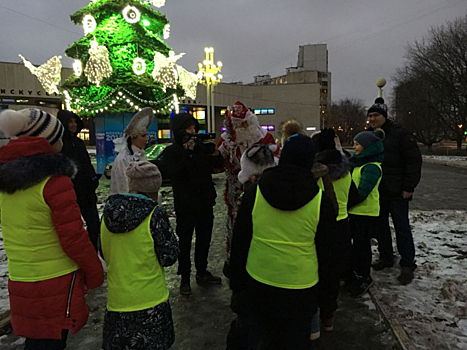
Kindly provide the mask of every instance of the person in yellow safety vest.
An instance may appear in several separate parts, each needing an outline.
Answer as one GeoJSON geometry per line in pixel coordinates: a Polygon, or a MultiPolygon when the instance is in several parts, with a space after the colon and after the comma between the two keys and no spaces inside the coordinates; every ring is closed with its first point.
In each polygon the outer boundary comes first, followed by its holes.
{"type": "Polygon", "coordinates": [[[164,268],[175,263],[179,253],[178,244],[165,211],[157,202],[162,179],[157,166],[146,161],[129,162],[125,173],[128,180],[129,193],[116,194],[109,197],[104,209],[101,231],[102,250],[107,267],[108,296],[103,335],[103,349],[143,349],[150,350],[168,349],[173,344],[175,337],[170,305],[168,300],[169,294],[166,284],[164,268]]]}
{"type": "Polygon", "coordinates": [[[353,239],[351,265],[354,272],[354,277],[349,287],[350,294],[354,297],[358,297],[366,293],[373,283],[370,273],[372,257],[370,240],[373,236],[377,217],[379,216],[380,209],[378,188],[382,175],[382,171],[381,164],[384,159],[384,147],[382,141],[385,132],[379,129],[375,131],[365,131],[356,135],[354,139],[354,147],[355,153],[350,159],[352,167],[352,180],[357,187],[359,194],[359,203],[349,209],[351,234],[353,239]]]}
{"type": "MultiPolygon", "coordinates": [[[[338,205],[338,213],[336,227],[339,236],[336,253],[339,259],[339,275],[341,280],[348,281],[352,273],[350,266],[351,260],[351,236],[350,232],[347,207],[358,203],[359,196],[358,191],[351,178],[350,167],[350,155],[343,150],[336,132],[331,128],[325,128],[313,134],[312,139],[316,149],[315,164],[321,164],[327,167],[331,185],[335,194],[338,205]]],[[[320,337],[320,330],[319,317],[325,331],[332,331],[334,323],[334,314],[335,310],[330,310],[320,307],[320,314],[316,318],[317,324],[312,327],[311,339],[316,339],[320,337]]],[[[326,192],[324,184],[319,178],[318,186],[326,192]]],[[[335,298],[338,298],[337,288],[335,298]]]]}
{"type": "MultiPolygon", "coordinates": [[[[238,296],[237,306],[238,320],[246,331],[245,341],[250,349],[257,349],[260,343],[265,349],[307,349],[310,344],[310,328],[312,316],[316,311],[320,293],[324,302],[336,303],[329,288],[335,288],[338,272],[335,254],[336,233],[335,226],[336,213],[330,200],[317,185],[311,172],[315,151],[310,137],[300,134],[295,134],[286,141],[277,167],[266,169],[257,184],[251,185],[245,192],[234,228],[231,260],[232,266],[230,287],[238,296]]],[[[227,343],[227,349],[236,349],[233,345],[227,343]]]]}

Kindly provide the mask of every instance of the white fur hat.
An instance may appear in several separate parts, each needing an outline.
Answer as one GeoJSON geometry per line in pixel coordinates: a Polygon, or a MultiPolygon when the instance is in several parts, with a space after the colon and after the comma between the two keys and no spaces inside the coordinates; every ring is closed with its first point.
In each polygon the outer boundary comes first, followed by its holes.
{"type": "Polygon", "coordinates": [[[7,109],[0,113],[0,136],[8,138],[14,137],[29,136],[43,137],[52,145],[56,143],[63,136],[64,128],[60,121],[54,116],[38,109],[23,109],[18,111],[7,109]]]}

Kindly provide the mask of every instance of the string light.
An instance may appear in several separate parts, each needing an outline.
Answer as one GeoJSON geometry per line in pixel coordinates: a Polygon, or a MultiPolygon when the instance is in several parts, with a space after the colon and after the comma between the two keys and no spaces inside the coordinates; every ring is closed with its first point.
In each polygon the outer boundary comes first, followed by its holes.
{"type": "Polygon", "coordinates": [[[154,59],[155,64],[154,69],[152,73],[153,79],[159,82],[163,85],[163,91],[165,92],[167,88],[176,89],[176,85],[178,80],[178,75],[177,71],[175,67],[175,62],[182,57],[184,53],[177,55],[172,51],[169,51],[169,57],[166,57],[159,52],[156,52],[154,59]]]}
{"type": "Polygon", "coordinates": [[[90,44],[90,48],[89,51],[90,57],[86,65],[84,72],[90,83],[94,83],[98,87],[102,80],[111,76],[113,70],[111,64],[110,65],[109,53],[106,47],[99,45],[95,38],[90,44]]]}
{"type": "Polygon", "coordinates": [[[97,25],[95,18],[91,15],[88,14],[83,17],[82,25],[83,27],[85,36],[90,33],[91,33],[96,29],[97,25]]]}
{"type": "Polygon", "coordinates": [[[82,62],[79,60],[75,60],[73,64],[73,66],[74,74],[78,77],[80,77],[83,71],[82,62]]]}
{"type": "Polygon", "coordinates": [[[144,60],[138,57],[136,57],[133,62],[133,70],[136,75],[141,75],[145,73],[146,71],[146,64],[144,60]]]}
{"type": "Polygon", "coordinates": [[[32,74],[36,76],[46,92],[50,94],[55,93],[59,93],[58,87],[61,81],[61,73],[62,65],[59,56],[55,56],[50,59],[44,64],[36,68],[32,63],[27,60],[20,54],[19,56],[23,61],[26,67],[30,70],[32,74]]]}
{"type": "Polygon", "coordinates": [[[176,115],[177,114],[179,113],[179,101],[176,94],[173,94],[173,104],[176,115]]]}
{"type": "Polygon", "coordinates": [[[137,23],[140,19],[141,15],[139,11],[136,7],[128,5],[122,12],[122,14],[124,18],[127,22],[132,24],[137,23]]]}

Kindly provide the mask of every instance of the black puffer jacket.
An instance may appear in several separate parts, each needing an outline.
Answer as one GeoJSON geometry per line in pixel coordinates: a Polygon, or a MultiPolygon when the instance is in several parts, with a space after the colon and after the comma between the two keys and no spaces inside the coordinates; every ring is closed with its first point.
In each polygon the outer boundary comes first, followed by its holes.
{"type": "Polygon", "coordinates": [[[383,141],[385,152],[384,160],[382,164],[383,176],[379,188],[380,195],[382,199],[402,199],[402,191],[413,192],[420,181],[421,175],[422,157],[415,140],[410,132],[398,123],[388,119],[381,128],[385,131],[385,137],[383,141]]]}
{"type": "Polygon", "coordinates": [[[63,146],[61,153],[74,161],[78,168],[78,172],[73,181],[76,194],[78,198],[83,196],[86,197],[94,193],[99,184],[97,179],[95,170],[91,163],[90,158],[83,140],[77,137],[77,134],[83,129],[84,125],[83,121],[75,114],[71,112],[61,110],[57,116],[63,125],[65,130],[62,140],[63,142],[63,146]],[[77,123],[77,130],[72,136],[68,129],[68,123],[71,118],[75,118],[77,123]]]}
{"type": "Polygon", "coordinates": [[[338,267],[336,249],[338,238],[336,230],[336,214],[331,200],[323,192],[320,211],[320,217],[315,239],[319,268],[319,285],[306,289],[296,290],[273,287],[259,282],[250,277],[246,270],[246,264],[253,233],[252,213],[255,201],[257,186],[259,186],[264,197],[269,204],[275,208],[285,211],[291,211],[299,209],[311,201],[316,195],[319,189],[311,172],[292,165],[279,165],[279,166],[265,170],[258,183],[250,186],[244,194],[234,228],[231,258],[231,288],[240,296],[239,309],[235,311],[241,313],[243,309],[247,308],[250,302],[260,302],[264,308],[275,314],[287,315],[292,317],[302,315],[306,312],[313,312],[320,299],[320,306],[330,314],[337,309],[336,298],[338,275],[338,267]]]}
{"type": "Polygon", "coordinates": [[[199,129],[199,125],[196,119],[188,114],[180,114],[173,117],[172,128],[175,143],[165,148],[160,163],[165,178],[171,179],[173,190],[175,211],[179,214],[183,212],[191,212],[208,207],[213,207],[215,204],[216,192],[212,178],[212,174],[215,168],[221,168],[223,165],[223,159],[221,155],[216,156],[201,154],[195,146],[194,151],[187,150],[183,146],[185,131],[187,123],[192,119],[195,123],[197,132],[199,129]]]}

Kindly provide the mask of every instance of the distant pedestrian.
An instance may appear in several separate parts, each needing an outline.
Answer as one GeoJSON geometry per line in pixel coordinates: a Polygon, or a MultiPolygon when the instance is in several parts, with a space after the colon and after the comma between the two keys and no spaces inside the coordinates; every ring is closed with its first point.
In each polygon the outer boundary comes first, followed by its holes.
{"type": "Polygon", "coordinates": [[[65,131],[62,139],[63,143],[63,147],[61,153],[74,161],[77,167],[77,172],[73,180],[72,179],[81,215],[83,216],[90,239],[97,252],[98,246],[99,229],[100,221],[97,206],[97,201],[96,190],[99,184],[99,179],[92,164],[84,142],[77,136],[83,128],[84,124],[80,117],[71,111],[61,110],[57,115],[65,129],[65,131]]]}
{"type": "Polygon", "coordinates": [[[382,165],[383,177],[379,186],[381,211],[379,217],[377,234],[379,255],[379,261],[373,265],[373,269],[378,271],[393,266],[394,260],[391,230],[389,224],[389,213],[394,224],[398,252],[401,257],[400,263],[401,271],[398,279],[402,285],[409,284],[414,277],[414,272],[417,266],[415,262],[415,247],[409,221],[409,204],[421,177],[422,158],[418,146],[411,133],[404,127],[388,118],[388,111],[383,99],[379,97],[368,111],[368,119],[371,129],[382,128],[385,133],[384,145],[385,155],[382,165]]]}
{"type": "MultiPolygon", "coordinates": [[[[311,346],[310,341],[311,319],[317,308],[319,293],[326,299],[326,288],[335,284],[337,277],[337,263],[334,252],[336,239],[335,220],[336,215],[331,201],[316,184],[311,171],[315,151],[311,139],[304,135],[296,134],[286,140],[278,166],[265,170],[258,183],[249,187],[244,194],[235,225],[232,244],[231,265],[231,289],[238,294],[237,308],[242,324],[242,329],[248,329],[244,339],[250,349],[289,349],[304,350],[311,346]]],[[[326,302],[335,303],[334,299],[331,295],[326,302]]]]}
{"type": "Polygon", "coordinates": [[[370,273],[372,256],[371,247],[371,237],[373,237],[376,222],[380,212],[379,193],[378,188],[382,175],[381,163],[384,158],[384,147],[381,140],[384,138],[384,132],[380,130],[376,132],[370,131],[361,132],[354,137],[354,147],[355,153],[350,159],[352,167],[352,180],[357,188],[359,193],[359,203],[349,209],[351,234],[353,241],[351,255],[351,265],[355,275],[351,283],[349,288],[351,296],[358,297],[366,293],[373,283],[370,273]]]}
{"type": "Polygon", "coordinates": [[[37,109],[24,109],[19,111],[6,110],[0,114],[0,134],[9,137],[19,136],[0,148],[0,192],[2,235],[8,262],[9,281],[8,286],[13,332],[18,336],[26,337],[25,350],[36,349],[58,350],[65,349],[69,329],[75,335],[86,323],[90,312],[85,299],[86,290],[97,288],[103,281],[102,265],[84,228],[71,179],[77,170],[69,159],[58,153],[62,147],[63,126],[53,115],[37,109]]]}
{"type": "Polygon", "coordinates": [[[110,196],[105,206],[101,231],[102,251],[107,265],[108,295],[103,337],[103,349],[110,350],[138,349],[143,350],[166,350],[174,343],[174,329],[170,305],[168,300],[169,296],[165,278],[164,268],[175,263],[178,253],[178,244],[165,211],[157,202],[158,194],[162,180],[158,167],[146,161],[130,162],[126,170],[129,192],[110,196]]]}
{"type": "Polygon", "coordinates": [[[154,119],[153,109],[150,107],[146,107],[135,114],[124,131],[124,136],[115,142],[115,150],[118,154],[113,163],[111,173],[111,177],[109,195],[128,192],[127,181],[125,175],[125,171],[128,165],[132,161],[143,161],[147,160],[144,150],[148,140],[148,131],[154,119]]]}

